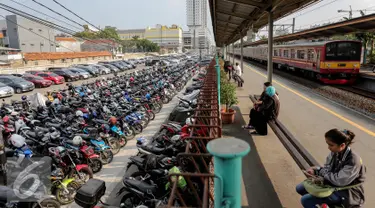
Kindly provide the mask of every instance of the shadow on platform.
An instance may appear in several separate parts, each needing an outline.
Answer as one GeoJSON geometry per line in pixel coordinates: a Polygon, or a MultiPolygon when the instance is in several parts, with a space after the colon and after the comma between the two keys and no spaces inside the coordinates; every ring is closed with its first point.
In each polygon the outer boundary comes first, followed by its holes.
{"type": "Polygon", "coordinates": [[[242,125],[246,125],[247,121],[244,121],[242,113],[238,107],[232,107],[236,111],[235,118],[235,124],[223,125],[222,133],[223,137],[235,137],[242,140],[246,141],[250,146],[251,150],[249,154],[243,158],[242,175],[246,191],[247,199],[249,208],[281,208],[282,205],[266,171],[261,161],[251,135],[248,134],[248,131],[242,129],[242,125]]]}

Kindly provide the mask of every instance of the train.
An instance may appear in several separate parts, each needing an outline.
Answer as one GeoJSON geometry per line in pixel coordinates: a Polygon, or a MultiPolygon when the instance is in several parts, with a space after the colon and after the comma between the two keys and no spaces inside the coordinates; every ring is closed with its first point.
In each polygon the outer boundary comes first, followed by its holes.
{"type": "MultiPolygon", "coordinates": [[[[274,68],[290,71],[312,79],[316,79],[326,84],[339,85],[350,85],[354,83],[359,75],[362,47],[362,43],[359,41],[334,40],[332,41],[308,42],[304,43],[284,45],[273,45],[273,60],[274,68]]],[[[268,46],[258,46],[256,47],[249,47],[243,48],[243,58],[249,60],[266,64],[268,55],[268,46]]],[[[241,53],[240,49],[236,48],[234,51],[235,56],[240,57],[241,53]]],[[[233,51],[229,51],[231,55],[233,51]]]]}

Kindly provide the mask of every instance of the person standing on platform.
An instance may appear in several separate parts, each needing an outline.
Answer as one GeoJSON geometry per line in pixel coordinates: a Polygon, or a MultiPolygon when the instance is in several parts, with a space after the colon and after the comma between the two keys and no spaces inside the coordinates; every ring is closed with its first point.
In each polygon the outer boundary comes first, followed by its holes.
{"type": "Polygon", "coordinates": [[[355,135],[352,131],[344,129],[345,130],[332,129],[325,133],[325,141],[327,144],[330,152],[323,167],[312,167],[304,171],[304,173],[308,178],[308,180],[320,187],[328,185],[332,187],[336,187],[332,194],[327,197],[318,197],[319,191],[312,191],[310,185],[305,185],[306,181],[297,185],[296,188],[297,193],[302,196],[301,201],[303,208],[314,208],[318,206],[340,207],[351,208],[358,208],[363,206],[365,201],[364,187],[366,168],[363,163],[361,157],[350,148],[350,147],[353,142],[355,135]]]}
{"type": "Polygon", "coordinates": [[[236,63],[235,70],[235,74],[237,74],[240,78],[242,75],[242,70],[238,63],[236,63]]]}

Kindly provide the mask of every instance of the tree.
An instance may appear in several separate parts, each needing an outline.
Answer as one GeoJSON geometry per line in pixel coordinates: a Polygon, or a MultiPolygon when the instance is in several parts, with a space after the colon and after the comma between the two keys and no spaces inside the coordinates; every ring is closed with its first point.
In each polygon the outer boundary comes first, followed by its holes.
{"type": "Polygon", "coordinates": [[[260,40],[267,40],[268,39],[266,35],[261,35],[260,38],[260,40]]]}
{"type": "Polygon", "coordinates": [[[361,41],[364,49],[363,64],[366,64],[367,56],[367,46],[369,42],[372,43],[371,48],[370,55],[370,59],[373,55],[373,39],[375,38],[375,34],[370,32],[367,32],[363,33],[356,33],[355,35],[356,39],[361,41]]]}
{"type": "Polygon", "coordinates": [[[79,32],[73,35],[76,37],[87,39],[110,39],[114,41],[119,42],[120,40],[120,38],[117,32],[114,28],[104,28],[106,29],[97,32],[85,31],[79,32]]]}

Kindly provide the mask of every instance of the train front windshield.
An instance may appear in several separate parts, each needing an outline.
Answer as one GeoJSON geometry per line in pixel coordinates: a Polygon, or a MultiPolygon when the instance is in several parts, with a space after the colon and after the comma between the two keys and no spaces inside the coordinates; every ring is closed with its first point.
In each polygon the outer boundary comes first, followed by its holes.
{"type": "Polygon", "coordinates": [[[327,43],[326,46],[326,57],[325,57],[327,61],[360,61],[361,57],[361,47],[362,47],[360,42],[333,42],[331,43],[327,43]]]}

